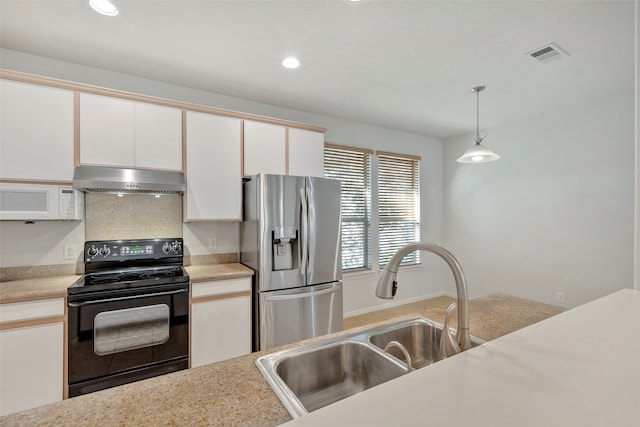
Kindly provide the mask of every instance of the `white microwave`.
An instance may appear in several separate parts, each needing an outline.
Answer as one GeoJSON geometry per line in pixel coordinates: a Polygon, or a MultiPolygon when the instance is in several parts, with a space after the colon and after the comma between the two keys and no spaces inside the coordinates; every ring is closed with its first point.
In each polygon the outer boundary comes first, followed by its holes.
{"type": "Polygon", "coordinates": [[[37,184],[0,183],[0,220],[82,220],[84,213],[84,195],[70,186],[37,184]]]}

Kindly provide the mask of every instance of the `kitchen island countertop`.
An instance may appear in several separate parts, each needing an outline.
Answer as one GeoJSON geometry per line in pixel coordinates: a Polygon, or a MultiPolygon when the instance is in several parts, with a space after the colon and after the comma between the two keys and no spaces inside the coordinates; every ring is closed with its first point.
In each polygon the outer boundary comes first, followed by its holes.
{"type": "MultiPolygon", "coordinates": [[[[292,419],[253,363],[261,355],[281,349],[301,345],[304,341],[286,346],[207,365],[109,389],[10,415],[0,418],[0,425],[13,426],[152,426],[168,425],[183,426],[233,425],[240,426],[275,426],[292,419]]],[[[528,324],[539,321],[561,312],[561,308],[503,295],[494,295],[470,300],[470,311],[471,333],[488,340],[522,327],[524,322],[528,324]]],[[[440,316],[447,307],[440,307],[392,319],[397,320],[421,315],[442,322],[440,316]]],[[[349,330],[350,332],[393,321],[389,320],[349,330]]]]}
{"type": "Polygon", "coordinates": [[[584,427],[589,426],[640,427],[640,292],[629,289],[624,289],[498,339],[392,381],[383,384],[292,421],[286,426],[338,426],[348,418],[350,425],[374,426],[416,426],[420,425],[497,427],[504,426],[584,427]]]}

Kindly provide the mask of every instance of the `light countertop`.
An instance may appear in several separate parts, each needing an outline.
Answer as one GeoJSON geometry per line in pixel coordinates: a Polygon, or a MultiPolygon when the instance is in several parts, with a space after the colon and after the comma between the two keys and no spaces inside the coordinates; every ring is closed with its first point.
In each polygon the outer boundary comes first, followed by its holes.
{"type": "MultiPolygon", "coordinates": [[[[262,376],[254,364],[257,357],[270,352],[300,345],[304,342],[289,345],[159,377],[124,385],[37,408],[13,414],[0,418],[0,425],[23,426],[106,426],[187,425],[191,426],[224,425],[249,426],[275,426],[288,421],[291,417],[262,376]]],[[[470,300],[470,333],[485,339],[491,339],[558,313],[560,308],[504,295],[494,295],[470,300]]],[[[349,330],[352,332],[391,321],[420,315],[442,321],[439,317],[446,307],[440,307],[349,330]]],[[[321,419],[317,425],[325,425],[321,419]]]]}
{"type": "Polygon", "coordinates": [[[625,289],[499,338],[486,344],[376,387],[292,421],[287,426],[314,426],[343,425],[347,419],[350,425],[383,426],[513,426],[552,427],[585,426],[640,427],[640,292],[625,289]]]}
{"type": "MultiPolygon", "coordinates": [[[[21,302],[54,298],[66,297],[67,293],[67,288],[78,279],[81,275],[53,275],[49,277],[30,278],[19,280],[13,280],[0,282],[0,304],[17,302],[21,302]]],[[[192,282],[212,281],[245,277],[251,277],[253,274],[253,270],[238,263],[225,263],[223,264],[203,264],[187,266],[185,268],[192,282]]]]}

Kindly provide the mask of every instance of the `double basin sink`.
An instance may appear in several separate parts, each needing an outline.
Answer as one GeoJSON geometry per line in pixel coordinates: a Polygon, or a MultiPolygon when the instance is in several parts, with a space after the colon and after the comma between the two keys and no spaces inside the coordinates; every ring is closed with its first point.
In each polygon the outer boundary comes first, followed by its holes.
{"type": "MultiPolygon", "coordinates": [[[[256,360],[256,365],[291,415],[295,418],[350,396],[408,373],[413,369],[419,369],[443,359],[440,349],[440,339],[442,332],[442,325],[425,318],[413,318],[343,335],[335,336],[263,356],[256,360]],[[409,356],[411,368],[407,367],[407,356],[397,344],[401,344],[409,356]],[[394,341],[387,351],[383,351],[388,344],[394,341]]],[[[472,347],[482,345],[485,341],[471,336],[472,347]]]]}

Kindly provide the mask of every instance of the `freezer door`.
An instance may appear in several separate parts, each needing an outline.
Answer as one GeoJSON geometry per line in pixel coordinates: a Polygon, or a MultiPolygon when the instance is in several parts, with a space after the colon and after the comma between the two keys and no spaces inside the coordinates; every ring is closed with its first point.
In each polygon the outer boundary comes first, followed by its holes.
{"type": "Polygon", "coordinates": [[[341,186],[340,181],[321,178],[307,177],[308,222],[306,239],[308,246],[308,261],[306,269],[307,277],[307,285],[313,285],[332,282],[342,279],[341,246],[340,236],[341,230],[341,186]]]}
{"type": "Polygon", "coordinates": [[[262,350],[343,330],[343,306],[342,283],[337,282],[319,286],[280,291],[264,292],[259,294],[259,350],[262,350]]]}

